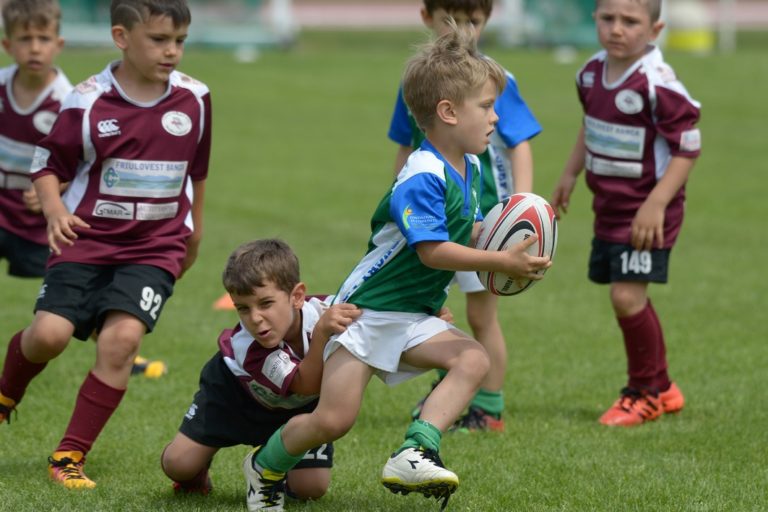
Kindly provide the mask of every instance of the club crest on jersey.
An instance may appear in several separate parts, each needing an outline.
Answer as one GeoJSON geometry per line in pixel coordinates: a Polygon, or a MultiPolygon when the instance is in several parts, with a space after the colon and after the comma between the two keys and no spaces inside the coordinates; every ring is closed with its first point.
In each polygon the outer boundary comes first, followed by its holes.
{"type": "Polygon", "coordinates": [[[98,122],[97,125],[97,129],[99,133],[99,137],[110,137],[120,135],[121,132],[116,119],[106,119],[98,122]]]}
{"type": "Polygon", "coordinates": [[[618,93],[615,98],[615,104],[619,111],[628,115],[636,114],[642,111],[643,107],[643,100],[639,93],[633,90],[625,89],[618,93]]]}
{"type": "Polygon", "coordinates": [[[162,125],[165,130],[172,135],[177,136],[183,136],[189,133],[192,128],[192,123],[190,117],[185,113],[177,111],[171,111],[164,114],[162,118],[162,125]]]}
{"type": "Polygon", "coordinates": [[[57,117],[56,113],[49,111],[38,111],[33,117],[33,124],[36,129],[40,132],[46,135],[49,133],[57,117]]]}

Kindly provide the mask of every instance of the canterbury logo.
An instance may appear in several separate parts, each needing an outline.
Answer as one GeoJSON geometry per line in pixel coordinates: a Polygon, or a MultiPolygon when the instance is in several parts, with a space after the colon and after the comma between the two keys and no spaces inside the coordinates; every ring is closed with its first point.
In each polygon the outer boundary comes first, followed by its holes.
{"type": "Polygon", "coordinates": [[[120,133],[120,129],[118,125],[118,121],[115,119],[108,119],[97,122],[97,128],[100,137],[105,137],[119,135],[120,133]]]}
{"type": "Polygon", "coordinates": [[[407,462],[411,465],[412,469],[414,469],[415,470],[420,461],[416,460],[407,460],[407,462]]]}

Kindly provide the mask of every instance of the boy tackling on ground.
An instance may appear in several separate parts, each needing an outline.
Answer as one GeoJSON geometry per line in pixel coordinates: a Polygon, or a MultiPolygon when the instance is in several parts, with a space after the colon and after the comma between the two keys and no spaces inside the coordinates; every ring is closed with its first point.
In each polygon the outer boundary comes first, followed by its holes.
{"type": "MultiPolygon", "coordinates": [[[[219,448],[243,444],[255,446],[264,444],[275,431],[295,415],[312,411],[316,407],[323,367],[322,352],[331,334],[341,333],[361,312],[351,304],[337,304],[329,308],[317,298],[306,298],[306,286],[300,279],[298,259],[288,246],[280,240],[257,240],[242,245],[231,254],[223,274],[223,283],[236,308],[240,321],[234,329],[223,330],[218,340],[219,350],[201,371],[200,386],[175,438],[164,450],[161,462],[164,471],[173,481],[176,491],[207,493],[213,488],[207,470],[219,448]]],[[[308,451],[306,456],[286,475],[287,492],[301,499],[317,499],[327,492],[333,460],[333,444],[324,443],[308,451]]]]}

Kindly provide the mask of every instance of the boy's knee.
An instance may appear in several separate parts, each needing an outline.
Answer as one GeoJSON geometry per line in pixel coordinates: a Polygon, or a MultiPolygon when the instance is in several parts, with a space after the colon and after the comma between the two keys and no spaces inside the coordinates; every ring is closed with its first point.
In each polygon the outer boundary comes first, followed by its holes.
{"type": "Polygon", "coordinates": [[[332,442],[342,437],[351,429],[354,424],[354,416],[342,414],[315,414],[315,427],[316,431],[322,438],[323,443],[332,442]]]}
{"type": "Polygon", "coordinates": [[[612,287],[610,294],[611,302],[616,315],[620,317],[632,316],[640,311],[644,308],[647,301],[645,294],[638,294],[633,288],[617,287],[612,287]]]}
{"type": "Polygon", "coordinates": [[[312,478],[292,478],[289,474],[288,483],[288,488],[291,495],[300,500],[315,500],[320,498],[326,494],[330,484],[330,473],[329,471],[327,477],[319,474],[315,471],[312,478]]]}
{"type": "Polygon", "coordinates": [[[490,359],[484,348],[479,343],[477,346],[464,351],[459,359],[459,366],[464,374],[475,376],[478,379],[483,379],[490,369],[490,359]]]}

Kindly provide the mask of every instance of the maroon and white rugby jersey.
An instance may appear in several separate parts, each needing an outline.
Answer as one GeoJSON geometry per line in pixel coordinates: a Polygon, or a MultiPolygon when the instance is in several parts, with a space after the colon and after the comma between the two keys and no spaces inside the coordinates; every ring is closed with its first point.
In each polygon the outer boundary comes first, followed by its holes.
{"type": "Polygon", "coordinates": [[[298,369],[299,364],[308,350],[311,342],[311,335],[316,323],[327,306],[317,298],[309,298],[302,307],[302,324],[303,354],[298,354],[284,341],[274,348],[268,349],[262,347],[240,323],[233,329],[227,329],[222,332],[218,341],[220,351],[229,369],[253,398],[263,406],[270,409],[296,409],[316,399],[318,395],[304,396],[290,393],[289,387],[298,369]]]}
{"type": "Polygon", "coordinates": [[[49,135],[38,144],[32,166],[32,180],[54,173],[61,182],[71,182],[62,198],[68,210],[83,219],[91,228],[78,230],[79,237],[72,246],[63,246],[61,256],[51,255],[48,266],[64,261],[90,264],[143,264],[157,266],[178,277],[186,250],[186,240],[193,230],[190,208],[193,200],[192,182],[207,178],[211,139],[211,115],[209,90],[204,84],[176,71],[170,75],[167,91],[160,99],[147,103],[135,102],[123,92],[111,72],[117,63],[111,63],[104,71],[77,85],[63,102],[60,114],[49,135]]]}
{"type": "Polygon", "coordinates": [[[62,71],[57,69],[57,76],[37,98],[29,108],[22,109],[17,105],[13,93],[13,78],[19,68],[14,65],[0,69],[0,227],[28,241],[47,246],[46,223],[43,214],[34,214],[25,207],[22,197],[23,191],[31,187],[30,170],[36,144],[49,133],[58,113],[63,99],[71,91],[72,86],[62,71]]]}
{"type": "MultiPolygon", "coordinates": [[[[595,214],[595,237],[609,242],[630,243],[631,223],[638,209],[664,174],[672,156],[696,158],[700,151],[700,132],[695,126],[700,116],[700,104],[692,99],[669,65],[665,63],[659,48],[651,47],[648,53],[631,67],[614,83],[607,83],[605,76],[606,51],[598,52],[577,74],[577,90],[585,113],[584,126],[586,149],[585,167],[587,184],[594,194],[593,207],[595,214]]],[[[667,206],[664,231],[664,247],[672,247],[682,224],[684,205],[684,186],[667,206]]]]}

